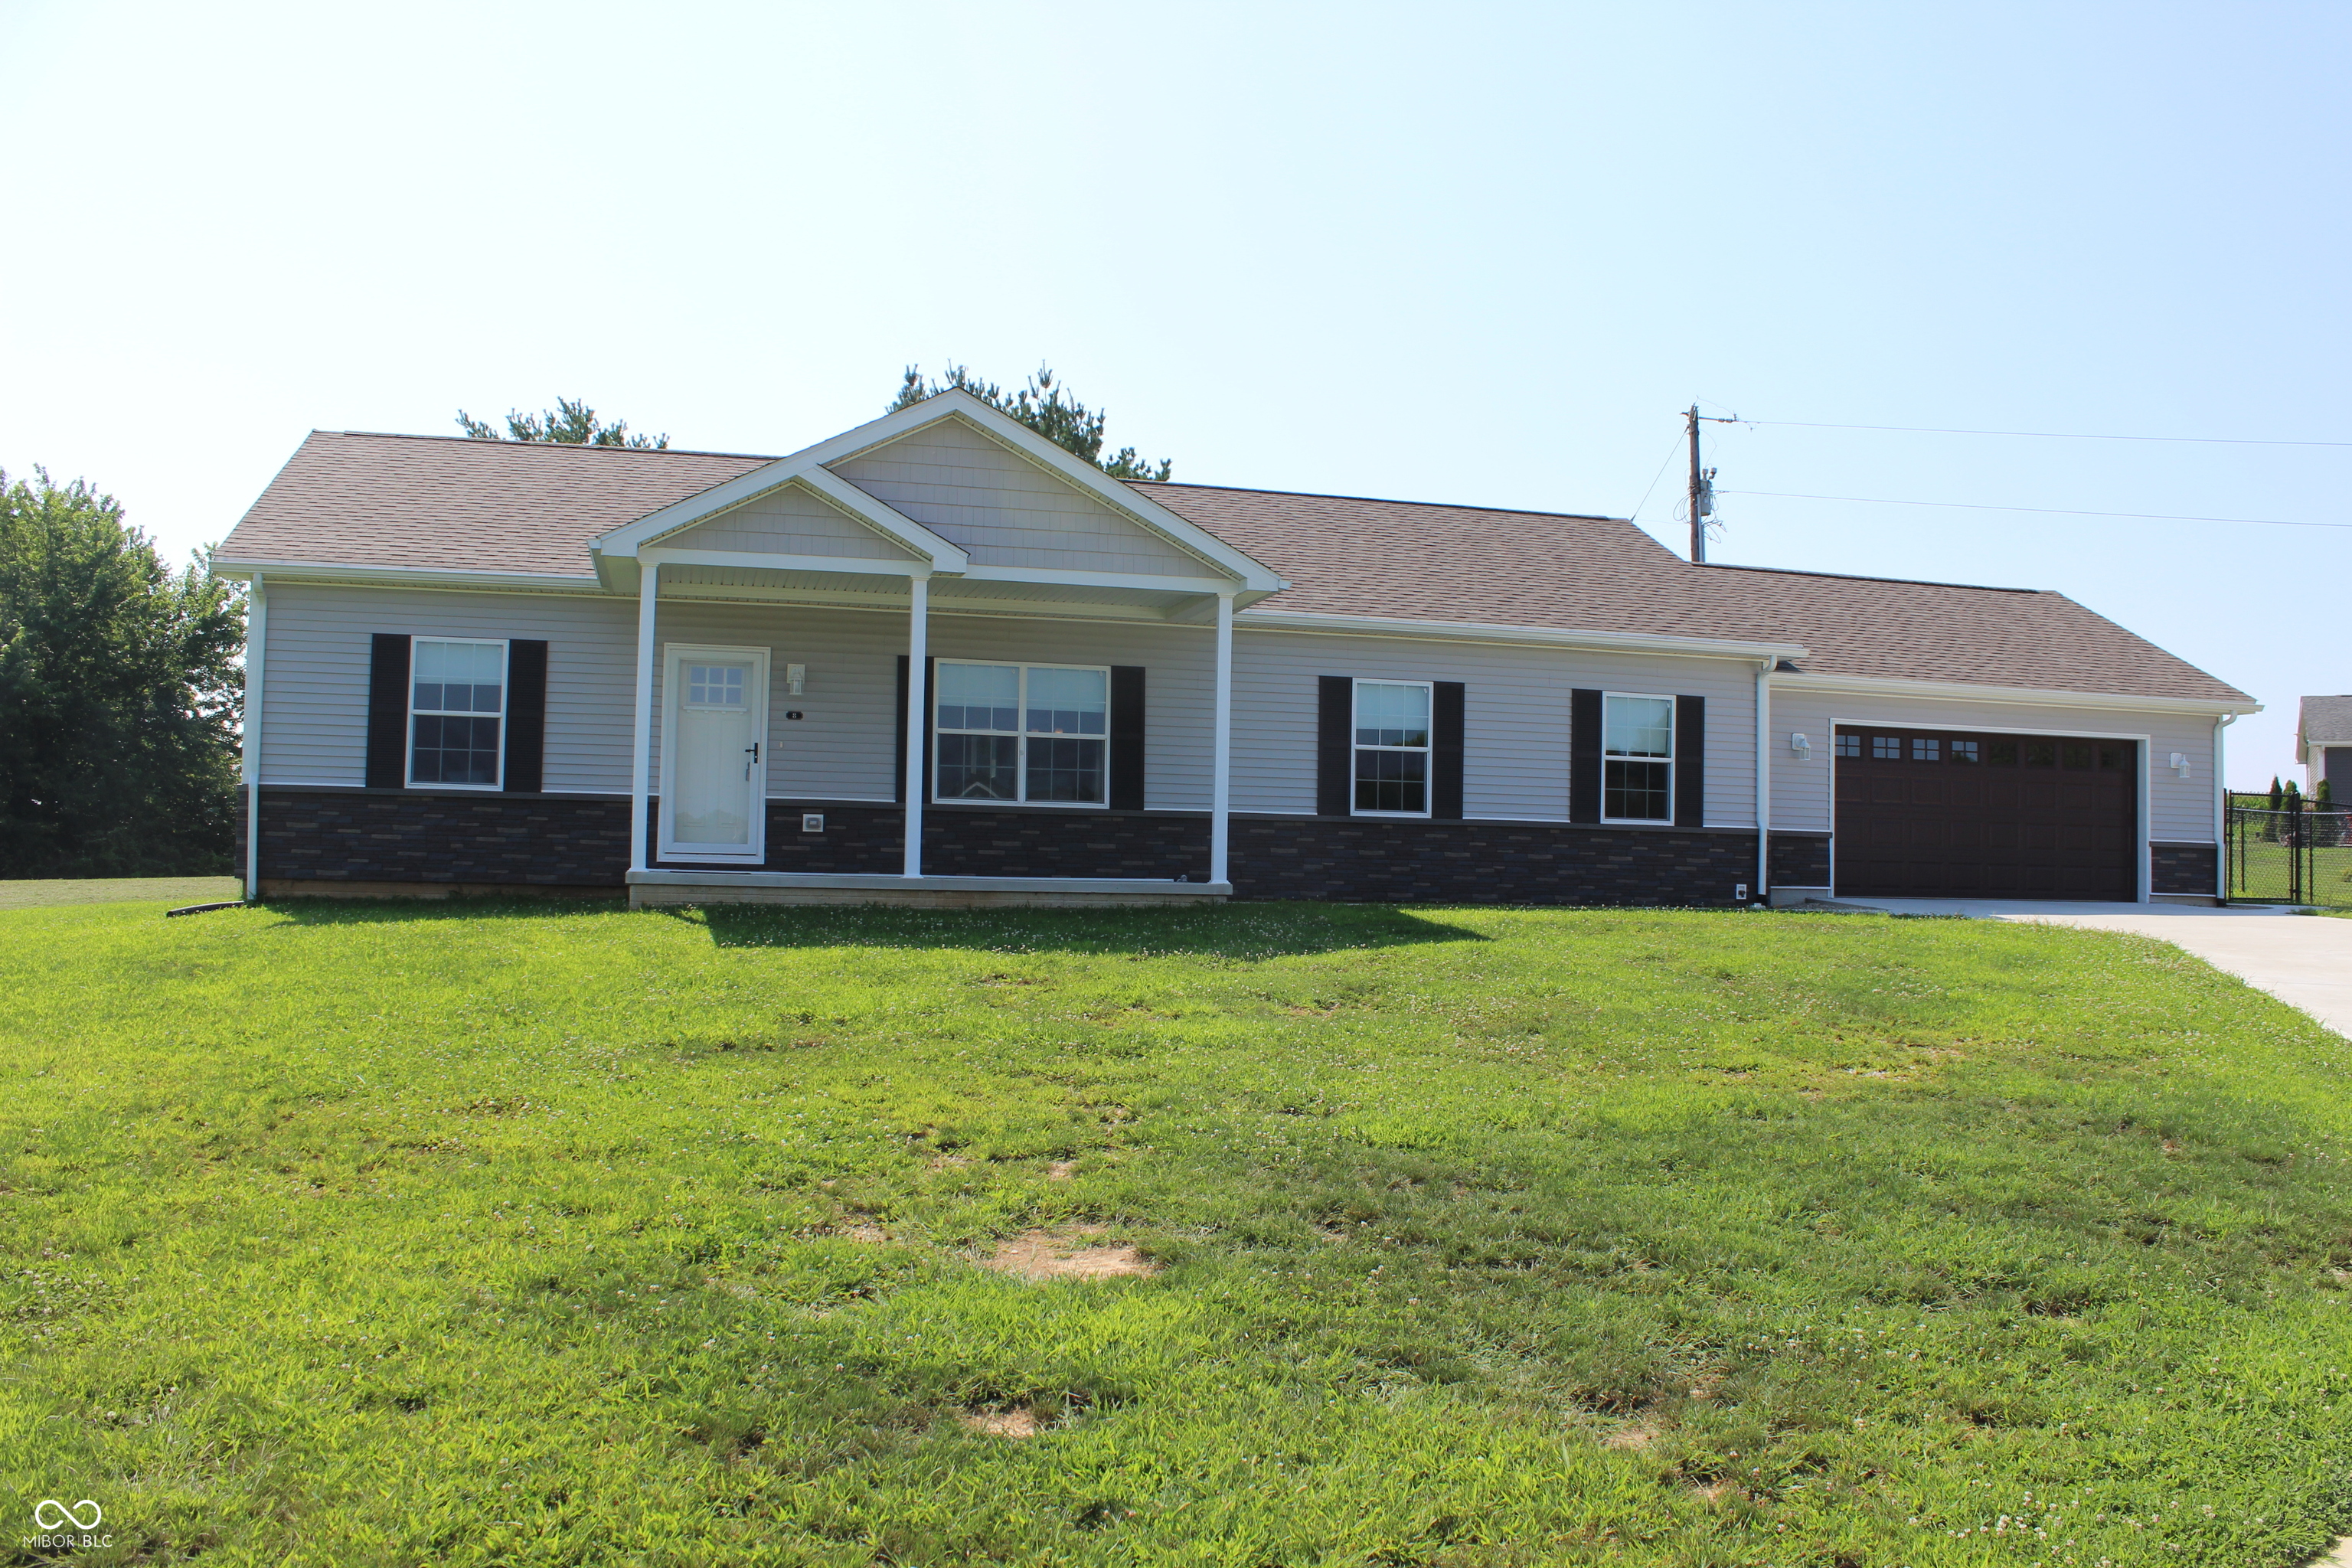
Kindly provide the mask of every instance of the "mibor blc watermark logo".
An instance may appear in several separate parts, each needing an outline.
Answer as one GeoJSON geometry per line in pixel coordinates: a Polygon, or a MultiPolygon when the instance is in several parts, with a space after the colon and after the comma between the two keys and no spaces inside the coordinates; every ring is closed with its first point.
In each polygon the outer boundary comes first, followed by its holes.
{"type": "Polygon", "coordinates": [[[21,1538],[20,1545],[23,1550],[67,1550],[111,1546],[111,1534],[100,1534],[104,1511],[96,1500],[86,1499],[68,1503],[54,1499],[43,1499],[34,1508],[34,1523],[39,1533],[21,1538]]]}

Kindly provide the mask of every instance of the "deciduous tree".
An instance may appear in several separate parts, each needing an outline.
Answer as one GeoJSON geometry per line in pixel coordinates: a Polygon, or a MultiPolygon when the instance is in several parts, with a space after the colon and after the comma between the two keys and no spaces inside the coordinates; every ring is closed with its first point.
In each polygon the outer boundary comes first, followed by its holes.
{"type": "Polygon", "coordinates": [[[229,869],[234,841],[245,616],[242,588],[213,574],[203,554],[175,573],[140,531],[125,525],[121,504],[80,480],[58,487],[38,468],[30,482],[0,475],[0,878],[205,874],[229,869]]]}

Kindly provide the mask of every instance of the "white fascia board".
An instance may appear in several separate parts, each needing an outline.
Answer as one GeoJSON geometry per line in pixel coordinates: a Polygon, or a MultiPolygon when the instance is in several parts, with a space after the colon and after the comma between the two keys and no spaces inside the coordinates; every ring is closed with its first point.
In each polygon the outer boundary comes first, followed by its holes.
{"type": "Polygon", "coordinates": [[[1277,574],[1208,531],[1145,497],[969,394],[951,389],[831,438],[782,460],[793,464],[805,459],[830,468],[947,417],[961,417],[984,435],[1067,481],[1109,507],[1188,551],[1231,573],[1243,587],[1265,595],[1290,585],[1277,574]]]}
{"type": "Polygon", "coordinates": [[[929,562],[863,557],[811,555],[699,549],[681,550],[646,545],[636,552],[637,561],[646,565],[667,564],[785,571],[868,576],[910,576],[933,574],[929,562]]]}
{"type": "Polygon", "coordinates": [[[798,484],[891,541],[922,556],[931,570],[961,573],[969,563],[962,549],[814,463],[793,457],[782,458],[667,506],[590,541],[591,553],[602,557],[634,557],[644,545],[786,486],[798,484]]]}
{"type": "Polygon", "coordinates": [[[558,574],[485,572],[478,570],[333,564],[312,563],[215,558],[211,566],[215,574],[234,580],[249,580],[255,574],[265,574],[271,583],[301,581],[389,587],[409,587],[456,590],[603,595],[608,591],[596,578],[558,574]]]}
{"type": "Polygon", "coordinates": [[[964,581],[986,581],[1090,587],[1124,588],[1192,594],[1216,594],[1234,591],[1234,584],[1225,579],[989,565],[968,567],[961,574],[964,581]]]}
{"type": "Polygon", "coordinates": [[[1375,617],[1321,613],[1252,610],[1235,615],[1235,629],[1435,639],[1450,641],[1516,644],[1642,653],[1677,657],[1729,658],[1752,660],[1803,658],[1807,651],[1801,645],[1633,633],[1572,630],[1495,624],[1375,617]]]}
{"type": "Polygon", "coordinates": [[[2143,712],[2189,712],[2210,715],[2237,715],[2263,711],[2262,704],[2231,700],[2153,697],[2138,695],[1994,686],[1960,682],[1931,681],[1802,672],[1778,672],[1771,679],[1775,690],[1908,698],[1933,700],[1974,701],[2029,706],[2085,708],[2143,712]]]}

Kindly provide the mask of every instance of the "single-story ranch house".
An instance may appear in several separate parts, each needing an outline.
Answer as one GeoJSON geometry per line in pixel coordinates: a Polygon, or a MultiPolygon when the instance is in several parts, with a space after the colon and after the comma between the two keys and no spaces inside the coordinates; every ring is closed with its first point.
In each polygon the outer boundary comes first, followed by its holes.
{"type": "Polygon", "coordinates": [[[635,901],[1174,902],[1235,898],[1720,905],[1843,894],[2200,900],[2216,896],[2222,727],[2253,700],[2058,594],[1688,563],[1620,519],[1114,479],[965,394],[951,391],[783,458],[313,432],[217,552],[216,569],[251,584],[245,863],[252,894],[626,889],[635,901]]]}

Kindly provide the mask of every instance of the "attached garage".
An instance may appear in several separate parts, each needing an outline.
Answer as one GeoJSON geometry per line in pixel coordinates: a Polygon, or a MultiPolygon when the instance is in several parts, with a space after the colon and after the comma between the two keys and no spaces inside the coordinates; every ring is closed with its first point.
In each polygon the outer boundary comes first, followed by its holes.
{"type": "Polygon", "coordinates": [[[1841,725],[1834,731],[1836,891],[1860,897],[1957,897],[2131,900],[2138,898],[2137,743],[2110,739],[1841,725]]]}

